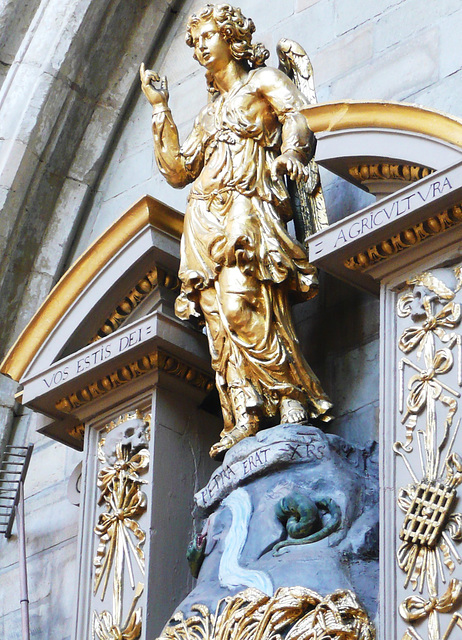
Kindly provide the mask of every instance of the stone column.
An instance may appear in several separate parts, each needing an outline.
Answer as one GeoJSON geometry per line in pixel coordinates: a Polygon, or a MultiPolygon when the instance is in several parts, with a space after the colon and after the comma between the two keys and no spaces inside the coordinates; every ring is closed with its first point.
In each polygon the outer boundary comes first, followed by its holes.
{"type": "MultiPolygon", "coordinates": [[[[187,382],[158,370],[151,374],[148,387],[134,398],[107,412],[103,412],[87,424],[86,431],[80,551],[79,593],[75,639],[86,637],[101,640],[112,639],[116,629],[124,639],[153,638],[158,635],[173,608],[189,591],[192,583],[185,552],[193,532],[190,515],[193,504],[193,492],[209,475],[213,466],[207,454],[215,436],[212,428],[216,419],[198,408],[205,394],[203,390],[190,387],[187,382]]],[[[179,374],[183,365],[177,361],[171,363],[179,374]]]]}
{"type": "Polygon", "coordinates": [[[460,257],[453,255],[451,260],[435,260],[430,254],[416,271],[410,268],[401,287],[386,285],[383,289],[383,361],[382,365],[383,503],[387,529],[383,528],[384,545],[383,564],[384,574],[391,578],[383,582],[382,596],[385,618],[391,620],[394,612],[396,637],[414,638],[416,632],[427,640],[441,640],[454,625],[461,627],[458,598],[462,589],[462,570],[459,544],[462,539],[462,516],[457,501],[458,487],[462,480],[462,434],[460,430],[460,402],[462,381],[460,257]],[[392,592],[389,585],[396,585],[392,592]]]}

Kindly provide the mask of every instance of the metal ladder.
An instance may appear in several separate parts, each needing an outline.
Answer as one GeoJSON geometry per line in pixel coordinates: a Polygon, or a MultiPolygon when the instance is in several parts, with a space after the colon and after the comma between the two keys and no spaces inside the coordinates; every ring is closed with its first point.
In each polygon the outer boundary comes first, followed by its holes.
{"type": "Polygon", "coordinates": [[[20,593],[22,628],[22,640],[29,640],[30,636],[28,587],[27,582],[26,547],[24,512],[24,484],[34,445],[30,445],[26,447],[8,445],[5,450],[0,463],[0,534],[4,534],[7,539],[11,537],[15,514],[17,519],[19,551],[20,593]]]}

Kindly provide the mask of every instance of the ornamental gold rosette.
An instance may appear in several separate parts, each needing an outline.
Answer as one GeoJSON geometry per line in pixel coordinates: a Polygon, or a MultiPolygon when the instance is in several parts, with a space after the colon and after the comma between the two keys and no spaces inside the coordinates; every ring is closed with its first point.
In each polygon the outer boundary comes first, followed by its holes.
{"type": "Polygon", "coordinates": [[[174,615],[161,634],[159,640],[276,640],[283,637],[287,640],[324,640],[328,638],[332,640],[373,640],[375,636],[374,629],[366,613],[359,605],[354,594],[347,590],[340,590],[324,597],[304,587],[283,587],[278,589],[271,598],[257,589],[249,588],[233,596],[220,600],[213,614],[206,606],[198,604],[192,607],[193,615],[186,620],[181,612],[174,615]]]}
{"type": "Polygon", "coordinates": [[[145,512],[147,505],[146,495],[141,488],[148,482],[140,476],[148,471],[150,455],[148,447],[150,424],[150,415],[143,416],[138,411],[125,415],[107,425],[98,446],[98,457],[101,467],[98,474],[99,503],[106,509],[100,514],[94,531],[100,540],[93,563],[95,567],[94,582],[94,594],[105,600],[107,588],[111,583],[113,611],[93,612],[92,632],[94,640],[136,640],[140,637],[142,625],[142,609],[136,607],[145,585],[135,579],[136,574],[145,576],[145,560],[143,548],[146,535],[137,520],[145,512]],[[123,618],[124,587],[133,590],[132,604],[127,615],[123,618]]]}
{"type": "Polygon", "coordinates": [[[399,608],[400,615],[409,625],[403,640],[447,640],[456,626],[462,627],[462,616],[458,613],[457,608],[462,589],[462,580],[451,576],[462,562],[456,544],[462,540],[462,514],[455,511],[457,504],[457,489],[462,481],[462,456],[457,452],[458,434],[461,420],[458,416],[462,382],[461,323],[461,308],[459,302],[461,286],[461,267],[456,267],[424,272],[409,279],[397,303],[397,316],[408,323],[399,337],[398,348],[401,355],[399,362],[399,409],[404,438],[394,444],[394,452],[401,457],[412,480],[408,485],[401,488],[398,495],[398,506],[405,514],[399,535],[400,541],[396,561],[405,574],[404,587],[420,594],[406,596],[399,608]],[[443,620],[440,614],[452,614],[443,620]],[[426,622],[427,634],[423,632],[426,622]]]}

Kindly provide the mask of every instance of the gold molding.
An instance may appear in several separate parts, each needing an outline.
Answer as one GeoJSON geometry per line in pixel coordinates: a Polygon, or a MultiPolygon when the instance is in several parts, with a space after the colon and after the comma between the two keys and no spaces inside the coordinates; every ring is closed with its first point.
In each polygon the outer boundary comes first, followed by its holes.
{"type": "Polygon", "coordinates": [[[397,180],[409,182],[414,182],[430,175],[434,170],[427,167],[416,165],[411,165],[391,163],[376,163],[374,164],[360,164],[349,167],[349,173],[353,178],[359,182],[364,182],[376,180],[397,180]]]}
{"type": "Polygon", "coordinates": [[[60,319],[74,303],[79,295],[108,262],[144,227],[149,224],[179,239],[182,233],[183,219],[182,214],[149,196],[143,196],[91,244],[89,248],[84,252],[57,283],[11,349],[0,366],[0,372],[17,381],[22,377],[42,344],[60,319]]]}
{"type": "Polygon", "coordinates": [[[449,228],[458,224],[462,221],[462,205],[457,205],[433,216],[424,221],[406,229],[391,237],[345,260],[344,264],[348,269],[353,270],[362,271],[377,263],[387,259],[406,249],[421,243],[425,239],[437,235],[449,228]]]}
{"type": "Polygon", "coordinates": [[[175,290],[180,288],[180,282],[178,276],[169,273],[163,269],[158,267],[149,271],[125,297],[116,307],[115,309],[100,328],[97,333],[89,343],[95,342],[117,330],[119,326],[123,323],[142,301],[158,286],[163,286],[171,290],[175,290]]]}
{"type": "Polygon", "coordinates": [[[85,424],[81,423],[72,427],[68,430],[68,435],[76,440],[80,442],[84,442],[85,430],[85,424]]]}
{"type": "Polygon", "coordinates": [[[161,351],[155,351],[129,364],[120,367],[115,371],[71,394],[60,399],[55,405],[56,409],[67,414],[79,407],[155,369],[161,370],[182,380],[194,387],[208,392],[214,387],[213,377],[192,366],[172,356],[161,351]]]}
{"type": "Polygon", "coordinates": [[[364,128],[383,129],[393,129],[417,133],[461,147],[462,143],[462,120],[427,108],[405,103],[378,101],[342,101],[317,104],[307,107],[302,113],[306,118],[311,129],[316,133],[322,132],[364,128]]]}

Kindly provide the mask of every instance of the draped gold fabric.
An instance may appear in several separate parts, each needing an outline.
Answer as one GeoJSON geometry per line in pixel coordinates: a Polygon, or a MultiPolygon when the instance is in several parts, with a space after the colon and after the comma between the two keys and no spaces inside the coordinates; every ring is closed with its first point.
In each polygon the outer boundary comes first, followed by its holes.
{"type": "Polygon", "coordinates": [[[276,157],[288,152],[306,164],[313,153],[314,139],[300,111],[307,106],[306,100],[286,75],[276,69],[260,68],[249,72],[227,92],[218,93],[196,118],[193,130],[183,147],[179,146],[176,128],[168,108],[154,106],[153,123],[155,154],[160,171],[174,187],[192,182],[184,223],[179,276],[183,286],[176,303],[176,314],[183,319],[194,317],[205,319],[211,354],[224,415],[224,436],[254,417],[275,415],[281,407],[281,400],[290,398],[309,408],[312,416],[324,414],[331,405],[317,378],[302,356],[292,322],[288,300],[289,292],[305,300],[317,293],[317,274],[302,246],[288,234],[286,223],[293,215],[282,175],[272,175],[271,168],[276,157]]]}

